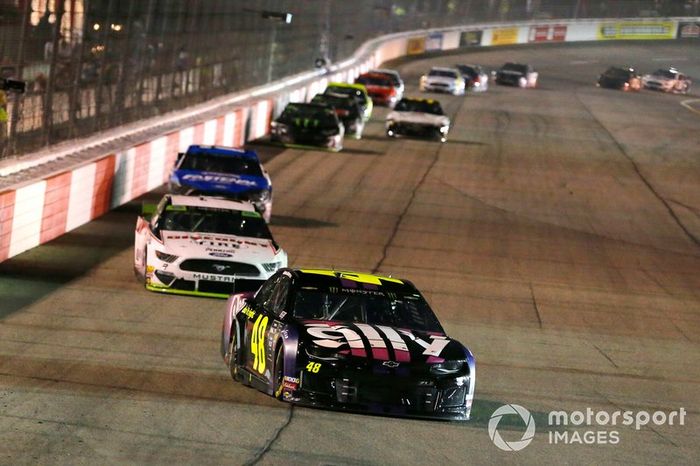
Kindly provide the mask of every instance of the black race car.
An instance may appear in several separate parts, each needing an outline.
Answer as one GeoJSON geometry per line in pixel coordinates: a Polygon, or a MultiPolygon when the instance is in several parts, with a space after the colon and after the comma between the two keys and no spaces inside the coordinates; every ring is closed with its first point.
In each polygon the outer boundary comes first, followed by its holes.
{"type": "Polygon", "coordinates": [[[335,112],[334,108],[326,105],[309,103],[288,103],[281,115],[271,123],[271,140],[292,147],[305,147],[313,146],[326,148],[335,151],[340,151],[343,145],[344,135],[344,128],[335,112]]]}
{"type": "Polygon", "coordinates": [[[639,91],[642,86],[641,78],[633,68],[625,67],[610,67],[602,74],[601,74],[597,82],[597,86],[600,87],[613,89],[639,91]]]}
{"type": "Polygon", "coordinates": [[[284,268],[267,280],[255,294],[235,294],[228,299],[222,330],[221,353],[233,378],[279,399],[295,403],[353,411],[368,411],[373,413],[462,420],[469,420],[475,385],[475,361],[471,352],[459,342],[449,338],[423,296],[410,281],[374,275],[328,270],[292,269],[284,268]]]}
{"type": "Polygon", "coordinates": [[[349,95],[333,93],[318,94],[312,98],[311,103],[327,105],[333,108],[344,126],[346,135],[350,135],[357,139],[361,138],[365,123],[361,111],[360,107],[354,97],[349,95]]]}

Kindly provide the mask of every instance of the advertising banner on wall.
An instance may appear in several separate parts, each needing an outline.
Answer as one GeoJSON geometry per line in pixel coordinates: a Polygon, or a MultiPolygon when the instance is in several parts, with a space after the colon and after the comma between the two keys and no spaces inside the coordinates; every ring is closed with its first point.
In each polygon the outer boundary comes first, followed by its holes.
{"type": "Polygon", "coordinates": [[[530,28],[528,38],[529,42],[551,42],[566,41],[567,25],[542,25],[540,26],[533,26],[530,28]]]}
{"type": "Polygon", "coordinates": [[[425,52],[426,44],[426,37],[416,37],[408,39],[407,44],[407,54],[410,55],[421,54],[425,52]]]}
{"type": "Polygon", "coordinates": [[[680,22],[678,26],[678,38],[700,38],[700,22],[680,22]]]}
{"type": "Polygon", "coordinates": [[[606,23],[602,23],[598,31],[598,40],[628,40],[651,39],[674,39],[676,35],[675,23],[671,21],[641,21],[637,22],[631,21],[623,21],[625,22],[606,23]]]}
{"type": "Polygon", "coordinates": [[[425,51],[429,52],[430,51],[438,51],[442,50],[443,40],[443,33],[431,33],[427,38],[425,42],[425,51]]]}
{"type": "Polygon", "coordinates": [[[519,28],[515,27],[510,28],[506,28],[494,29],[492,32],[492,36],[491,45],[504,45],[517,44],[519,28]]]}
{"type": "Polygon", "coordinates": [[[474,31],[466,31],[461,33],[460,40],[460,47],[476,46],[480,46],[482,39],[483,31],[479,30],[474,31]]]}

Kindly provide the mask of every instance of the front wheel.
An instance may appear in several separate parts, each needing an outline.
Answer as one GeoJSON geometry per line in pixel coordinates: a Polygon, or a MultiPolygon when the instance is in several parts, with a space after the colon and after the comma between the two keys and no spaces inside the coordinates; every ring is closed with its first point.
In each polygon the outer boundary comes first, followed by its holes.
{"type": "Polygon", "coordinates": [[[238,380],[237,352],[237,326],[233,324],[231,334],[231,340],[227,351],[229,356],[228,365],[231,377],[234,381],[238,380]]]}
{"type": "Polygon", "coordinates": [[[284,386],[284,351],[281,344],[277,351],[275,360],[273,386],[273,393],[274,397],[281,400],[284,386]]]}

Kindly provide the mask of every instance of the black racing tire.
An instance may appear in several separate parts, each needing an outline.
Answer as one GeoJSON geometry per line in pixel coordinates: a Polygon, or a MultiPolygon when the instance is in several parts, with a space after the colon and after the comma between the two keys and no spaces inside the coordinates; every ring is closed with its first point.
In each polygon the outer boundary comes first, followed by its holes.
{"type": "Polygon", "coordinates": [[[284,383],[284,353],[283,346],[279,345],[276,352],[274,369],[273,388],[273,396],[278,399],[282,400],[282,395],[284,383]]]}
{"type": "Polygon", "coordinates": [[[229,356],[229,360],[228,365],[231,378],[235,381],[239,380],[239,377],[237,361],[237,342],[238,338],[237,325],[233,324],[231,331],[231,336],[227,351],[229,356]]]}

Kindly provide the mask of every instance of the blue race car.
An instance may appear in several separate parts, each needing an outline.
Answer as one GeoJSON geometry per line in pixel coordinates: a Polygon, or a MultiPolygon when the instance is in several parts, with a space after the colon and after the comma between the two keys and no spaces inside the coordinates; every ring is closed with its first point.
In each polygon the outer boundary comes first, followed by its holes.
{"type": "Polygon", "coordinates": [[[170,177],[169,186],[170,192],[174,194],[219,196],[238,201],[251,202],[268,224],[271,218],[272,202],[272,186],[270,178],[254,151],[215,146],[191,145],[185,153],[180,153],[170,177]]]}

